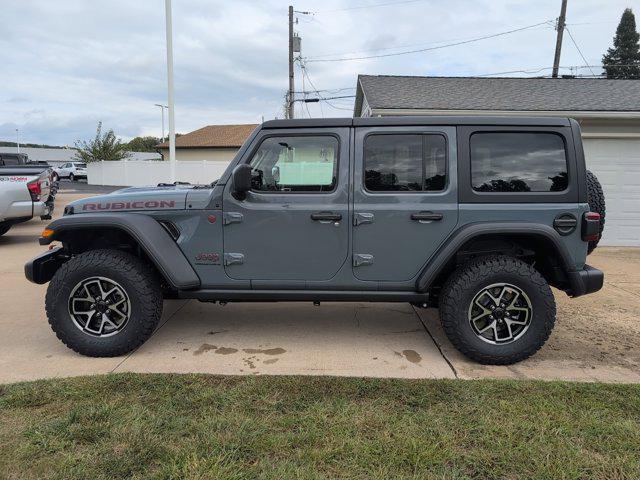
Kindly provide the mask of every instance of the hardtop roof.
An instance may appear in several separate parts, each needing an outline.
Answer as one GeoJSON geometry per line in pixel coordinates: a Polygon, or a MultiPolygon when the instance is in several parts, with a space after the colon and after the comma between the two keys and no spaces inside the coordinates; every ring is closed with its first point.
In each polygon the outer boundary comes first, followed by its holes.
{"type": "Polygon", "coordinates": [[[452,116],[430,115],[428,116],[400,116],[341,118],[301,119],[270,120],[263,123],[261,128],[268,129],[293,128],[329,127],[388,126],[409,126],[432,125],[447,126],[468,125],[491,126],[570,126],[570,119],[562,117],[519,116],[515,117],[503,116],[452,116]]]}

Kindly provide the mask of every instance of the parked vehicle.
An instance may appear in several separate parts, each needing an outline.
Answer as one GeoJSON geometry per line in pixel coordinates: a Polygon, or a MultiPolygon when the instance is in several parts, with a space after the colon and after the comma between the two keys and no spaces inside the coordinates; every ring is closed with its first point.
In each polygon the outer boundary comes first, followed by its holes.
{"type": "Polygon", "coordinates": [[[52,180],[52,171],[50,167],[34,164],[12,166],[0,166],[0,235],[7,233],[13,225],[27,221],[36,216],[40,216],[41,220],[50,220],[54,207],[54,203],[57,186],[52,180]]]}
{"type": "Polygon", "coordinates": [[[15,166],[27,164],[29,163],[28,159],[28,155],[19,153],[12,153],[0,152],[0,167],[5,166],[15,166]]]}
{"type": "Polygon", "coordinates": [[[445,332],[460,352],[481,363],[510,364],[531,356],[547,341],[556,320],[556,307],[550,285],[575,298],[601,289],[604,273],[585,264],[589,243],[598,241],[602,219],[589,202],[604,208],[603,198],[589,200],[588,182],[598,182],[586,172],[579,125],[574,120],[554,118],[452,117],[426,117],[333,119],[268,121],[256,129],[219,180],[206,186],[166,185],[150,188],[128,188],[106,195],[75,201],[65,208],[65,216],[51,223],[42,234],[40,244],[62,243],[25,265],[27,279],[40,284],[50,281],[45,303],[49,322],[59,338],[77,352],[94,357],[127,354],[148,339],[161,317],[163,298],[187,298],[210,302],[251,301],[352,301],[409,302],[417,307],[438,307],[445,332]]]}
{"type": "Polygon", "coordinates": [[[87,179],[87,167],[86,163],[80,162],[68,162],[58,167],[54,168],[55,179],[66,178],[73,182],[74,181],[82,178],[87,179]]]}

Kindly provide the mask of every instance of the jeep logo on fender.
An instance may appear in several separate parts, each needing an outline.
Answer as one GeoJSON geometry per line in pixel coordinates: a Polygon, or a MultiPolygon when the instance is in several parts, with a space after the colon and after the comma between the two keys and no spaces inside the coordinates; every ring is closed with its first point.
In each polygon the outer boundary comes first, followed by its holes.
{"type": "Polygon", "coordinates": [[[139,209],[154,209],[171,208],[175,207],[175,201],[171,200],[151,200],[147,201],[121,202],[91,203],[84,204],[82,210],[85,211],[110,210],[139,209]]]}

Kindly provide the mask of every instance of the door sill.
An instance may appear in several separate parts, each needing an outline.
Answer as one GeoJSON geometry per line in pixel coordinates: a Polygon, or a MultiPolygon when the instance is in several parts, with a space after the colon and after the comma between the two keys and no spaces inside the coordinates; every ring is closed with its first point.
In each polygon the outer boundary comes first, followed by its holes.
{"type": "Polygon", "coordinates": [[[245,290],[202,289],[177,292],[180,299],[196,299],[204,301],[300,301],[362,302],[418,302],[423,303],[428,301],[428,294],[424,293],[403,291],[340,291],[318,290],[245,290]]]}

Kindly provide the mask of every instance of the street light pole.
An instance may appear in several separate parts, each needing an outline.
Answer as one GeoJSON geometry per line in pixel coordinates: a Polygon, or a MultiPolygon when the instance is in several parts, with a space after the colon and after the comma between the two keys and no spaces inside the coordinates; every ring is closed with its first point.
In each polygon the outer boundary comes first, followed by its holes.
{"type": "Polygon", "coordinates": [[[169,153],[171,177],[172,182],[176,181],[175,150],[175,143],[174,90],[173,65],[172,27],[172,21],[171,0],[165,0],[166,28],[167,69],[168,89],[168,105],[169,127],[169,153]]]}
{"type": "Polygon", "coordinates": [[[19,129],[17,128],[14,130],[16,131],[17,147],[17,152],[19,155],[20,151],[20,147],[19,134],[19,129]]]}
{"type": "Polygon", "coordinates": [[[169,107],[161,104],[153,104],[161,108],[162,126],[162,136],[161,143],[165,141],[165,132],[164,113],[164,109],[169,107]]]}

